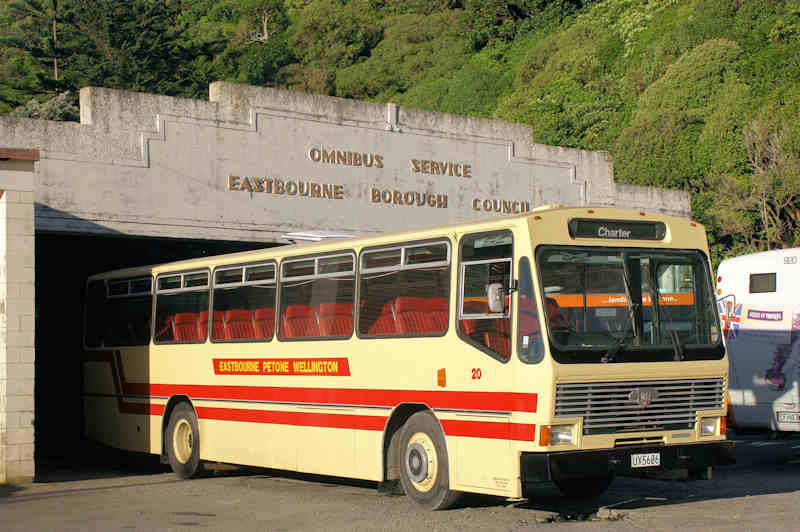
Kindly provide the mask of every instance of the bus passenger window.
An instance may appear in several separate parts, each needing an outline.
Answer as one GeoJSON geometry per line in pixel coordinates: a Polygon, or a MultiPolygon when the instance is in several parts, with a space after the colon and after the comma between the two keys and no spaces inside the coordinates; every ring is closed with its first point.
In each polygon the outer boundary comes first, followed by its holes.
{"type": "Polygon", "coordinates": [[[304,338],[349,338],[353,332],[355,269],[355,258],[353,252],[341,252],[336,254],[309,258],[285,260],[281,266],[281,302],[279,330],[280,340],[304,338]]]}
{"type": "Polygon", "coordinates": [[[461,287],[459,317],[458,321],[459,335],[469,343],[503,361],[510,359],[510,332],[511,326],[510,295],[509,288],[512,275],[512,235],[510,230],[464,236],[461,240],[461,248],[460,281],[461,287]],[[498,312],[492,312],[488,299],[491,285],[500,285],[505,293],[504,304],[498,312]]]}
{"type": "MultiPolygon", "coordinates": [[[[274,263],[218,268],[214,273],[213,309],[211,314],[212,320],[210,329],[212,341],[261,341],[270,340],[274,334],[276,281],[276,268],[274,263]]],[[[208,313],[201,313],[199,325],[203,335],[208,328],[208,313]]]]}
{"type": "Polygon", "coordinates": [[[148,278],[109,280],[107,284],[107,296],[105,316],[106,324],[104,339],[104,346],[124,346],[147,345],[150,340],[150,320],[152,312],[152,279],[148,278]]]}
{"type": "Polygon", "coordinates": [[[186,273],[162,275],[157,278],[156,285],[156,317],[154,342],[158,343],[173,342],[182,343],[201,342],[206,340],[206,330],[202,327],[203,320],[207,324],[209,301],[209,271],[196,271],[186,273]]]}
{"type": "Polygon", "coordinates": [[[449,276],[450,246],[446,241],[422,244],[407,244],[361,252],[359,284],[361,298],[359,313],[358,333],[361,337],[398,335],[419,336],[427,335],[432,336],[441,335],[446,332],[449,320],[449,276]]]}

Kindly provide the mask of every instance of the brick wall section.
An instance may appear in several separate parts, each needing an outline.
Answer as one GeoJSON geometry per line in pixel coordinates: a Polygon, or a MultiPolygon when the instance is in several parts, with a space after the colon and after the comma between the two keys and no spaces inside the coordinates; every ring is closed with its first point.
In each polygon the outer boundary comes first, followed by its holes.
{"type": "Polygon", "coordinates": [[[33,161],[7,160],[0,160],[0,264],[0,482],[31,482],[34,477],[34,280],[34,236],[33,161]]]}

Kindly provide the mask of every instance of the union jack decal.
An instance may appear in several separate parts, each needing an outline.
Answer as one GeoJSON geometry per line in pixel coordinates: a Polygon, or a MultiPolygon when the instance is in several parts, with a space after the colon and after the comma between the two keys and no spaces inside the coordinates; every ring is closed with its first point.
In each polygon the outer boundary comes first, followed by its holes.
{"type": "Polygon", "coordinates": [[[736,338],[737,334],[738,334],[741,321],[742,304],[733,305],[732,301],[719,301],[718,306],[723,327],[723,333],[727,339],[736,338]]]}

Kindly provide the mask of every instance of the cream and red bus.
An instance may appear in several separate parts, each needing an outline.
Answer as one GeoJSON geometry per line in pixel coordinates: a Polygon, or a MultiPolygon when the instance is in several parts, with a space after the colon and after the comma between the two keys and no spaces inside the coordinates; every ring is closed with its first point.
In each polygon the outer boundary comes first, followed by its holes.
{"type": "Polygon", "coordinates": [[[541,207],[522,215],[392,234],[292,245],[92,275],[87,284],[84,378],[86,435],[115,448],[160,454],[181,479],[199,475],[205,462],[220,462],[369,480],[402,489],[415,501],[432,509],[448,507],[463,491],[522,498],[536,484],[553,482],[568,496],[600,494],[615,476],[681,469],[697,472],[731,459],[732,443],[724,441],[728,368],[712,286],[704,227],[685,219],[618,209],[541,207]]]}

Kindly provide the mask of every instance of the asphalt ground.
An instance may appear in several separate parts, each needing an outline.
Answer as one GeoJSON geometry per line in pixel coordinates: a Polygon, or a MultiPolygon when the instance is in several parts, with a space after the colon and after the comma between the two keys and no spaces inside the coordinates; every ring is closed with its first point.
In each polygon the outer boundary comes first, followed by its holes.
{"type": "Polygon", "coordinates": [[[800,436],[781,437],[764,433],[730,435],[737,444],[737,464],[714,469],[712,480],[688,481],[618,477],[606,493],[592,501],[571,501],[561,496],[553,486],[543,485],[528,501],[476,496],[467,497],[457,508],[434,513],[417,507],[406,497],[379,493],[375,483],[217,464],[206,477],[181,482],[153,457],[95,453],[88,459],[42,463],[37,483],[0,486],[0,531],[32,530],[216,530],[227,531],[248,530],[295,531],[301,530],[474,531],[514,531],[545,530],[552,526],[562,530],[800,530],[800,506],[797,491],[800,487],[800,436]]]}

